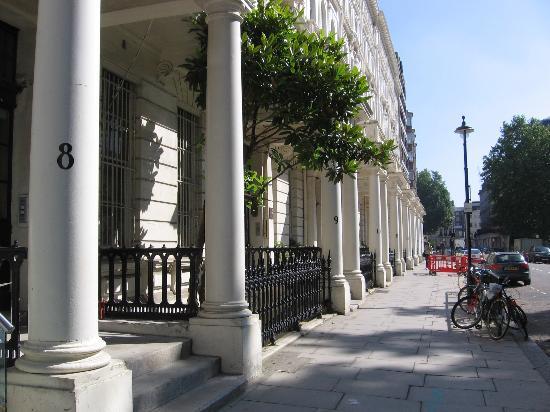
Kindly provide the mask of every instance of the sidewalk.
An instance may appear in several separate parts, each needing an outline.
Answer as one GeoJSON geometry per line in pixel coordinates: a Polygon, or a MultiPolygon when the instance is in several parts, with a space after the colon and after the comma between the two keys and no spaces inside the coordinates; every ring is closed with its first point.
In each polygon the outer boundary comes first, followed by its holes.
{"type": "Polygon", "coordinates": [[[379,289],[367,298],[364,304],[349,316],[334,317],[264,361],[264,375],[250,386],[242,396],[222,410],[226,412],[303,411],[423,411],[427,412],[446,411],[550,411],[550,386],[533,366],[521,347],[510,334],[501,341],[492,341],[484,330],[460,331],[451,327],[450,311],[456,298],[457,279],[446,275],[428,276],[424,269],[418,267],[413,271],[408,271],[405,277],[394,278],[394,283],[387,289],[379,289]]]}

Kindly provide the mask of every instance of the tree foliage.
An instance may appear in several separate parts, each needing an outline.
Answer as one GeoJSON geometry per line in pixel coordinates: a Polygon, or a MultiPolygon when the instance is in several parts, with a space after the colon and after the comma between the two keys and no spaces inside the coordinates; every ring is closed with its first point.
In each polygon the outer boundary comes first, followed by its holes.
{"type": "Polygon", "coordinates": [[[426,212],[424,219],[424,231],[427,235],[433,233],[441,227],[446,227],[450,225],[452,221],[454,212],[454,206],[449,193],[443,180],[441,174],[436,171],[429,171],[425,169],[418,174],[417,185],[417,193],[426,212]]]}
{"type": "MultiPolygon", "coordinates": [[[[313,170],[325,170],[331,180],[340,181],[344,175],[356,172],[362,162],[383,166],[389,162],[394,145],[391,140],[379,145],[365,137],[361,127],[352,121],[367,98],[368,86],[366,79],[358,69],[347,64],[342,40],[337,40],[333,34],[311,33],[297,29],[300,16],[280,0],[260,0],[256,8],[244,16],[242,27],[243,134],[248,147],[246,152],[247,162],[256,152],[269,150],[280,174],[297,165],[313,170]],[[283,143],[293,147],[293,155],[289,158],[277,153],[272,143],[283,143]]],[[[193,17],[191,30],[198,40],[199,48],[194,56],[188,58],[182,66],[187,70],[186,81],[197,94],[196,104],[205,110],[206,98],[206,55],[208,36],[204,13],[193,17]]],[[[245,185],[249,191],[263,191],[269,181],[258,176],[249,176],[252,171],[248,169],[245,185]]]]}
{"type": "Polygon", "coordinates": [[[488,155],[484,157],[482,178],[492,204],[493,222],[512,237],[533,237],[537,235],[544,239],[548,239],[550,235],[550,126],[536,119],[527,120],[524,116],[515,116],[510,123],[504,122],[501,131],[501,136],[497,142],[491,149],[488,155]]]}

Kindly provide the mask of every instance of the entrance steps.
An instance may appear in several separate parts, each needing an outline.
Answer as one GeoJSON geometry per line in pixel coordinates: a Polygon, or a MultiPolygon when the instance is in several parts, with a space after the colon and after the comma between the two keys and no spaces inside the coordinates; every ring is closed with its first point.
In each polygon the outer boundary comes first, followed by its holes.
{"type": "Polygon", "coordinates": [[[191,339],[101,332],[101,336],[107,343],[106,351],[115,359],[121,359],[132,372],[133,407],[135,412],[187,411],[192,412],[216,410],[244,390],[246,382],[244,377],[236,375],[220,375],[220,359],[216,357],[191,355],[191,339]]]}

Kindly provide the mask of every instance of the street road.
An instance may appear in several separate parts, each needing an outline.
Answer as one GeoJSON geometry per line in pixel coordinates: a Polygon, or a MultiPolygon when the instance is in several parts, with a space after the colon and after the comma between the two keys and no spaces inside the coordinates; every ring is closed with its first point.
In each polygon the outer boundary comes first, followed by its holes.
{"type": "Polygon", "coordinates": [[[550,356],[550,264],[529,263],[531,275],[531,285],[528,286],[515,288],[516,293],[512,292],[516,297],[519,293],[518,301],[524,309],[528,317],[528,331],[532,339],[550,356]]]}

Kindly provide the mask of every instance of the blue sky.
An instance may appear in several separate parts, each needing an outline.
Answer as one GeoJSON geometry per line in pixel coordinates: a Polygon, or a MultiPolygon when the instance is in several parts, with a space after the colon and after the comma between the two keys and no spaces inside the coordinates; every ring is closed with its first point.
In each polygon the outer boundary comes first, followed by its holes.
{"type": "Polygon", "coordinates": [[[465,200],[462,140],[453,130],[461,124],[461,116],[465,114],[467,124],[475,129],[468,141],[468,156],[469,176],[473,200],[477,200],[481,182],[479,175],[482,169],[483,157],[497,141],[503,121],[510,121],[515,114],[538,118],[550,117],[550,0],[379,0],[379,5],[387,20],[394,47],[403,60],[408,110],[414,112],[413,123],[417,137],[417,169],[437,170],[442,174],[455,205],[461,206],[465,200]]]}

